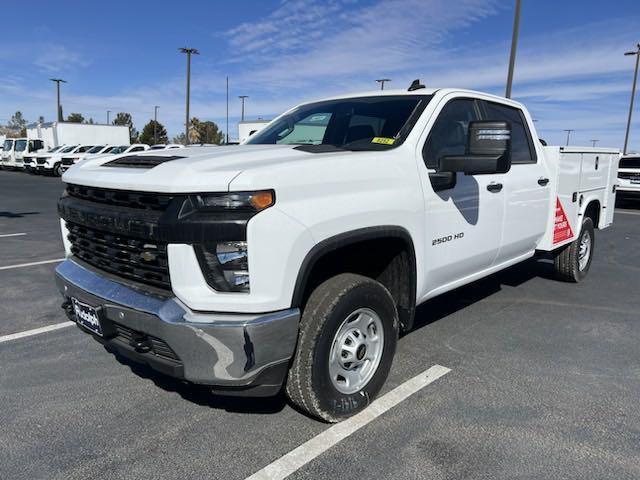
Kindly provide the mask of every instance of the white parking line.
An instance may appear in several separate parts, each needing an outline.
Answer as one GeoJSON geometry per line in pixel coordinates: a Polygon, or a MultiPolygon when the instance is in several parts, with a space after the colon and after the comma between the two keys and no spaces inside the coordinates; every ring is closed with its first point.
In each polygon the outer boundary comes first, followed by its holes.
{"type": "Polygon", "coordinates": [[[280,480],[285,478],[338,443],[375,419],[410,396],[451,371],[450,369],[439,365],[435,365],[424,372],[405,382],[377,400],[360,413],[340,423],[336,424],[249,477],[245,480],[280,480]]]}
{"type": "Polygon", "coordinates": [[[65,260],[65,258],[61,258],[59,259],[55,259],[28,263],[5,266],[0,267],[0,270],[5,270],[21,268],[32,266],[61,262],[65,260]]]}
{"type": "Polygon", "coordinates": [[[631,211],[616,209],[615,212],[617,214],[622,214],[631,215],[640,216],[640,212],[636,211],[631,211]]]}
{"type": "Polygon", "coordinates": [[[25,233],[14,233],[10,234],[0,234],[0,238],[13,237],[21,236],[25,236],[27,234],[25,233]]]}
{"type": "Polygon", "coordinates": [[[69,321],[64,322],[48,326],[25,331],[3,336],[0,336],[0,343],[2,343],[18,339],[32,336],[56,330],[75,325],[72,321],[69,321]]]}

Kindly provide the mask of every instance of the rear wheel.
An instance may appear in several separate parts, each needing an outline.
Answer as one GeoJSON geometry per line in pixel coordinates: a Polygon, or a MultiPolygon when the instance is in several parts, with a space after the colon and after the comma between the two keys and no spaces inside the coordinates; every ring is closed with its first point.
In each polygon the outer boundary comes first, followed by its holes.
{"type": "Polygon", "coordinates": [[[591,264],[595,242],[594,227],[592,219],[587,217],[583,221],[581,231],[579,237],[558,253],[554,260],[554,265],[557,276],[562,280],[572,282],[580,282],[585,278],[589,270],[591,264]]]}
{"type": "Polygon", "coordinates": [[[395,353],[399,326],[398,316],[393,299],[387,289],[374,279],[354,274],[340,274],[324,282],[313,291],[308,300],[302,316],[297,350],[288,376],[286,389],[289,399],[299,408],[311,415],[327,422],[337,422],[362,410],[376,397],[387,377],[395,353]]]}

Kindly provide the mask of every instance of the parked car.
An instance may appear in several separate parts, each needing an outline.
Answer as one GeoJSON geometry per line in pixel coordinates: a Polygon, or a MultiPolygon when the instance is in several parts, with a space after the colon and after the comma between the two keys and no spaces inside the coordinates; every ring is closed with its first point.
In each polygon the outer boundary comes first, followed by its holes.
{"type": "Polygon", "coordinates": [[[155,144],[157,145],[153,145],[148,149],[151,150],[161,150],[174,149],[183,148],[186,146],[179,144],[155,144]]]}
{"type": "Polygon", "coordinates": [[[631,196],[640,197],[640,154],[631,154],[623,157],[620,161],[618,175],[618,191],[621,196],[631,196]]]}
{"type": "Polygon", "coordinates": [[[27,172],[31,173],[35,173],[37,170],[37,164],[36,160],[38,156],[42,157],[44,153],[45,154],[52,154],[57,152],[61,150],[67,146],[65,145],[61,145],[56,147],[51,148],[45,152],[37,152],[27,155],[23,156],[23,162],[24,168],[27,172]]]}
{"type": "Polygon", "coordinates": [[[63,172],[75,164],[82,160],[90,158],[94,158],[100,155],[104,155],[109,154],[118,146],[112,145],[97,145],[83,153],[79,153],[71,154],[66,155],[61,158],[61,171],[63,172]]]}
{"type": "Polygon", "coordinates": [[[557,277],[579,283],[589,271],[594,251],[595,230],[607,228],[613,222],[619,150],[602,148],[542,146],[528,110],[518,102],[484,93],[455,89],[427,89],[415,84],[408,91],[390,90],[337,97],[298,106],[273,121],[238,147],[186,148],[178,157],[167,151],[141,156],[120,155],[83,162],[65,173],[66,193],[58,203],[67,258],[55,271],[67,315],[111,351],[186,382],[206,385],[219,394],[264,396],[277,394],[284,387],[291,402],[314,417],[333,423],[361,411],[378,395],[390,369],[400,331],[411,330],[417,304],[543,253],[553,258],[557,277]]]}
{"type": "Polygon", "coordinates": [[[52,154],[45,154],[36,157],[36,163],[37,173],[42,174],[51,174],[55,176],[62,176],[62,156],[69,154],[77,154],[86,152],[94,146],[92,145],[72,145],[59,150],[52,154]]]}
{"type": "Polygon", "coordinates": [[[114,155],[119,154],[132,153],[145,151],[149,149],[149,146],[145,144],[134,144],[130,145],[123,145],[115,147],[111,150],[110,154],[114,155]]]}

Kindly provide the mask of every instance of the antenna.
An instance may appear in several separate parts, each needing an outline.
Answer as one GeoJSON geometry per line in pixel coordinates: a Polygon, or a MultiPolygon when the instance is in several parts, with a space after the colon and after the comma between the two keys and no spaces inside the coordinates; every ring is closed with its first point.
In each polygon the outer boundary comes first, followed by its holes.
{"type": "Polygon", "coordinates": [[[419,79],[415,79],[417,80],[414,80],[408,89],[408,91],[413,91],[426,88],[423,84],[421,84],[419,79]]]}

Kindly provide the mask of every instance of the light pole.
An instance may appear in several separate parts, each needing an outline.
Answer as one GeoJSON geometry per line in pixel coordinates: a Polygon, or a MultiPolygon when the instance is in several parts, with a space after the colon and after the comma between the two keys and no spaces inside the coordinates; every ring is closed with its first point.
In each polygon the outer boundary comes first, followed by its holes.
{"type": "Polygon", "coordinates": [[[110,115],[111,111],[109,110],[107,110],[107,119],[106,124],[109,125],[110,121],[110,115]]]}
{"type": "Polygon", "coordinates": [[[57,114],[58,122],[62,122],[63,121],[60,100],[60,83],[67,83],[65,80],[57,78],[51,78],[50,80],[56,83],[57,87],[57,114]]]}
{"type": "Polygon", "coordinates": [[[184,47],[179,49],[180,52],[187,54],[187,69],[186,92],[186,111],[185,134],[185,145],[189,145],[189,123],[190,91],[190,75],[191,55],[199,55],[199,51],[194,48],[186,48],[184,47]]]}
{"type": "Polygon", "coordinates": [[[575,131],[576,130],[570,129],[566,129],[563,131],[567,132],[567,135],[566,146],[569,146],[570,138],[571,133],[575,131]]]}
{"type": "Polygon", "coordinates": [[[381,79],[376,79],[375,81],[380,84],[380,90],[384,90],[384,84],[387,82],[393,81],[391,79],[387,78],[383,78],[381,79]]]}
{"type": "Polygon", "coordinates": [[[521,13],[521,0],[516,0],[514,21],[513,28],[512,41],[508,75],[505,98],[511,98],[516,56],[518,43],[520,19],[521,13]]]}
{"type": "Polygon", "coordinates": [[[636,60],[632,91],[631,99],[626,132],[625,139],[623,154],[627,154],[630,131],[633,111],[637,83],[639,64],[640,66],[640,43],[637,43],[637,51],[630,51],[625,53],[625,56],[636,56],[636,60]]]}
{"type": "Polygon", "coordinates": [[[592,142],[592,146],[595,147],[596,147],[596,144],[600,141],[596,139],[591,139],[593,140],[589,140],[592,142]]]}
{"type": "Polygon", "coordinates": [[[242,106],[241,113],[241,121],[244,121],[245,107],[245,99],[250,97],[247,95],[241,95],[237,97],[240,99],[241,99],[242,106]]]}
{"type": "Polygon", "coordinates": [[[159,107],[158,105],[154,106],[154,145],[158,143],[157,134],[157,124],[158,126],[157,119],[157,115],[159,107]]]}

